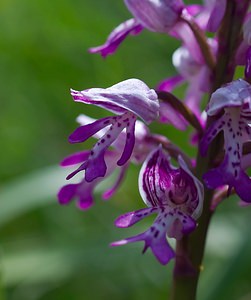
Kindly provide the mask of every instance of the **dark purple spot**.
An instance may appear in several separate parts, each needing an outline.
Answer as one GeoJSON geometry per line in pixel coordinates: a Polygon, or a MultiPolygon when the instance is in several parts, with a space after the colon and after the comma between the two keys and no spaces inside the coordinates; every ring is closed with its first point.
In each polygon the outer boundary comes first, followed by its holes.
{"type": "Polygon", "coordinates": [[[112,136],[109,134],[107,134],[107,138],[110,138],[112,136]]]}
{"type": "Polygon", "coordinates": [[[229,153],[232,149],[231,145],[229,148],[228,146],[228,148],[229,153]]]}
{"type": "Polygon", "coordinates": [[[140,218],[141,216],[142,218],[142,214],[136,214],[136,217],[140,218]]]}
{"type": "Polygon", "coordinates": [[[90,153],[91,156],[94,155],[93,149],[90,153]]]}
{"type": "Polygon", "coordinates": [[[104,143],[105,141],[105,139],[101,139],[101,143],[104,143]]]}
{"type": "Polygon", "coordinates": [[[157,238],[159,234],[159,231],[157,229],[154,235],[154,238],[157,238]]]}
{"type": "Polygon", "coordinates": [[[117,125],[119,127],[121,127],[121,123],[118,122],[117,125]]]}
{"type": "Polygon", "coordinates": [[[105,125],[110,123],[110,120],[106,120],[106,122],[105,120],[103,124],[105,125]]]}
{"type": "Polygon", "coordinates": [[[130,137],[130,133],[127,133],[127,139],[131,138],[130,137]]]}
{"type": "Polygon", "coordinates": [[[234,173],[235,178],[236,178],[238,174],[237,170],[235,170],[234,173]]]}
{"type": "Polygon", "coordinates": [[[234,168],[240,166],[240,162],[232,162],[232,165],[234,168]]]}
{"type": "Polygon", "coordinates": [[[153,232],[154,232],[155,228],[154,227],[150,227],[150,231],[153,232]]]}

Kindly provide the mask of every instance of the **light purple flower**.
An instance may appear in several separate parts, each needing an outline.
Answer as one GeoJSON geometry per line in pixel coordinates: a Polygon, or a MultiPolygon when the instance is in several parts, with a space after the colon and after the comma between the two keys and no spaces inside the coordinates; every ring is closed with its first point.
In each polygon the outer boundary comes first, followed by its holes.
{"type": "Polygon", "coordinates": [[[202,209],[203,195],[203,186],[199,180],[193,175],[181,157],[178,160],[180,167],[175,169],[170,163],[170,158],[163,152],[161,147],[159,147],[151,152],[142,166],[139,177],[139,188],[141,196],[148,207],[122,215],[115,222],[116,226],[123,228],[131,226],[148,216],[157,213],[157,217],[151,227],[144,232],[138,235],[112,243],[112,246],[124,245],[131,242],[144,241],[145,245],[143,251],[144,252],[150,247],[153,253],[161,264],[167,264],[175,255],[173,250],[167,242],[166,236],[180,239],[184,234],[188,234],[195,229],[196,225],[195,219],[199,217],[202,209]]]}
{"type": "Polygon", "coordinates": [[[160,102],[160,116],[159,121],[162,123],[171,124],[178,129],[182,131],[186,130],[187,128],[188,123],[179,112],[172,107],[169,103],[165,102],[160,102]]]}
{"type": "Polygon", "coordinates": [[[251,190],[251,181],[249,177],[244,171],[241,165],[242,152],[244,143],[251,139],[250,121],[251,119],[251,85],[244,80],[240,79],[230,83],[213,93],[207,109],[208,116],[219,116],[217,120],[209,127],[201,141],[201,151],[202,155],[206,154],[209,145],[216,136],[223,130],[224,136],[224,142],[225,156],[223,161],[218,167],[208,171],[203,177],[204,180],[208,187],[214,189],[220,186],[227,185],[229,186],[229,194],[234,187],[236,192],[243,201],[247,202],[251,202],[251,198],[250,194],[251,190]]]}
{"type": "Polygon", "coordinates": [[[176,23],[180,21],[180,16],[181,16],[184,5],[182,0],[137,0],[129,1],[125,0],[125,3],[131,12],[134,17],[133,19],[130,19],[124,22],[115,28],[108,37],[106,41],[103,45],[96,47],[89,48],[89,52],[94,53],[100,53],[104,58],[108,55],[113,54],[128,35],[137,35],[145,28],[151,31],[154,31],[167,33],[176,23]]]}
{"type": "MultiPolygon", "coordinates": [[[[184,101],[187,106],[197,117],[201,122],[202,126],[205,123],[201,115],[201,101],[204,94],[210,90],[211,83],[210,80],[210,70],[203,60],[202,63],[194,58],[194,53],[190,51],[187,47],[183,46],[176,50],[173,54],[173,64],[179,74],[174,77],[168,78],[162,81],[159,85],[157,89],[160,91],[165,91],[170,92],[182,83],[187,82],[188,85],[185,96],[184,101]]],[[[208,42],[211,47],[213,52],[216,53],[217,45],[215,40],[209,39],[208,42]]],[[[164,118],[163,114],[165,110],[161,108],[160,112],[161,120],[165,119],[164,118]]],[[[183,128],[185,125],[183,121],[183,128]]]]}
{"type": "Polygon", "coordinates": [[[184,9],[184,4],[182,0],[124,0],[125,4],[136,20],[144,27],[151,31],[166,33],[177,23],[182,13],[183,7],[184,9]]]}
{"type": "MultiPolygon", "coordinates": [[[[86,182],[84,175],[80,182],[68,184],[64,186],[59,190],[58,195],[58,200],[61,205],[66,205],[75,199],[77,200],[77,206],[82,210],[86,210],[90,208],[94,203],[94,198],[93,194],[96,187],[104,178],[98,178],[90,182],[86,182]]],[[[89,157],[90,151],[81,151],[73,154],[67,157],[61,162],[61,166],[65,167],[74,166],[84,162],[89,157]]],[[[107,151],[105,155],[105,159],[108,166],[106,177],[110,176],[116,168],[116,159],[120,155],[114,151],[107,151]]],[[[114,193],[117,189],[121,182],[124,176],[126,170],[126,166],[122,166],[120,170],[119,174],[113,186],[103,193],[103,199],[109,199],[114,193]]]]}
{"type": "Polygon", "coordinates": [[[90,182],[98,177],[104,177],[107,169],[104,157],[105,153],[108,148],[117,138],[124,128],[126,131],[126,139],[122,155],[116,163],[120,166],[126,164],[132,153],[135,142],[135,123],[138,116],[148,124],[158,117],[159,109],[159,105],[157,95],[154,90],[148,88],[146,84],[137,79],[129,79],[105,89],[99,88],[94,88],[82,91],[70,90],[75,101],[96,105],[111,111],[118,115],[103,118],[92,123],[79,127],[70,135],[69,140],[72,143],[78,143],[83,142],[101,130],[109,126],[105,133],[93,147],[87,160],[85,160],[81,166],[67,177],[68,180],[80,171],[85,170],[85,181],[90,182]]]}
{"type": "Polygon", "coordinates": [[[215,32],[219,29],[220,24],[224,16],[226,8],[226,0],[207,0],[205,1],[206,3],[204,13],[205,15],[205,19],[207,19],[207,24],[206,28],[208,31],[215,32]],[[206,14],[208,14],[208,18],[206,18],[206,14]]]}
{"type": "MultiPolygon", "coordinates": [[[[94,203],[94,191],[99,184],[106,178],[113,174],[117,167],[116,161],[119,159],[121,151],[123,151],[126,139],[126,133],[124,129],[116,140],[111,145],[113,149],[105,152],[105,162],[107,166],[107,171],[104,178],[96,178],[91,182],[87,182],[84,175],[80,182],[68,184],[61,188],[58,194],[58,199],[60,204],[64,205],[68,204],[75,199],[77,200],[77,206],[83,210],[89,209],[94,203]]],[[[147,126],[138,119],[135,124],[135,145],[130,160],[133,163],[137,165],[143,163],[149,153],[158,146],[158,142],[154,139],[156,137],[164,142],[168,142],[168,140],[163,136],[151,134],[147,126]]],[[[127,163],[117,169],[120,169],[113,185],[103,192],[102,197],[105,200],[110,199],[116,192],[124,179],[129,163],[127,163]]],[[[62,161],[61,166],[66,167],[79,165],[87,160],[90,154],[90,151],[81,151],[73,154],[67,157],[62,161]]],[[[90,124],[96,121],[96,120],[85,115],[79,115],[76,121],[82,126],[90,124]]],[[[93,135],[94,138],[99,139],[105,134],[106,129],[102,129],[93,135]]]]}
{"type": "Polygon", "coordinates": [[[97,47],[93,47],[89,49],[90,54],[91,53],[100,53],[102,57],[106,58],[105,57],[114,53],[123,41],[128,35],[136,35],[140,33],[143,29],[143,26],[138,23],[135,19],[129,19],[114,29],[108,37],[106,41],[103,45],[97,47]]]}

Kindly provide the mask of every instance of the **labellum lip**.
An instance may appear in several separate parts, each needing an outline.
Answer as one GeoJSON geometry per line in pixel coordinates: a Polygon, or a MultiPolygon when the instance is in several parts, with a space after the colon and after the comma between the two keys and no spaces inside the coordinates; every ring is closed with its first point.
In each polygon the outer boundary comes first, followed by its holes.
{"type": "Polygon", "coordinates": [[[170,163],[170,158],[162,150],[161,144],[158,149],[153,150],[148,156],[140,171],[139,180],[139,190],[144,202],[150,207],[155,206],[161,206],[174,208],[176,207],[185,212],[192,212],[193,217],[198,218],[200,213],[203,199],[203,186],[195,176],[188,169],[181,157],[179,156],[180,168],[173,167],[170,163]]]}

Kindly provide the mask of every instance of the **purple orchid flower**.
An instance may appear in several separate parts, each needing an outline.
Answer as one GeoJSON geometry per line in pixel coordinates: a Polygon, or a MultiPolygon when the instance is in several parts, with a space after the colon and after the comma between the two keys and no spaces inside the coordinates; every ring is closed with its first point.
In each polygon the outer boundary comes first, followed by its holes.
{"type": "Polygon", "coordinates": [[[94,88],[82,91],[70,90],[74,100],[88,104],[93,104],[104,108],[117,114],[116,116],[106,117],[89,124],[78,127],[70,136],[68,140],[72,143],[76,143],[83,142],[101,130],[109,126],[106,132],[94,146],[91,151],[88,157],[79,168],[68,176],[67,179],[71,178],[80,171],[85,170],[85,181],[90,182],[99,177],[105,177],[107,167],[104,158],[105,153],[108,148],[117,138],[124,128],[126,131],[126,139],[122,155],[116,163],[120,166],[125,165],[131,156],[135,143],[135,123],[138,116],[148,124],[158,117],[159,107],[157,96],[154,90],[148,88],[146,84],[137,79],[129,79],[105,89],[99,88],[94,88]]]}
{"type": "Polygon", "coordinates": [[[144,27],[151,31],[158,32],[166,33],[178,22],[183,10],[185,5],[182,0],[124,0],[125,3],[128,9],[139,23],[144,27]]]}
{"type": "MultiPolygon", "coordinates": [[[[86,182],[84,175],[80,182],[66,185],[61,188],[58,194],[59,203],[63,205],[69,204],[72,200],[77,199],[77,205],[80,209],[85,210],[89,209],[94,203],[94,196],[93,194],[98,184],[102,182],[104,178],[97,178],[90,182],[86,182]]],[[[139,120],[136,120],[135,127],[135,146],[129,161],[137,165],[143,163],[147,156],[159,143],[153,138],[158,136],[158,140],[162,140],[164,143],[169,141],[163,136],[151,134],[148,127],[144,123],[139,120]]],[[[126,133],[124,129],[116,140],[111,145],[113,149],[105,152],[105,160],[107,167],[107,171],[105,177],[106,178],[110,176],[118,168],[116,162],[124,148],[126,137],[126,133]]],[[[129,163],[119,167],[119,172],[112,187],[108,188],[102,195],[103,200],[109,200],[116,192],[124,179],[129,163]]],[[[75,166],[86,161],[90,155],[90,151],[81,151],[73,154],[67,157],[61,162],[61,166],[64,167],[75,166]]],[[[81,126],[85,126],[96,121],[96,120],[85,115],[79,115],[77,121],[81,126]]],[[[93,135],[94,138],[101,139],[105,133],[107,129],[102,129],[93,135]]]]}
{"type": "MultiPolygon", "coordinates": [[[[59,190],[58,195],[58,200],[61,205],[65,205],[69,204],[72,200],[77,199],[77,204],[78,208],[82,210],[86,210],[90,208],[94,203],[94,198],[93,194],[96,187],[104,178],[97,178],[91,182],[87,182],[84,176],[81,181],[77,183],[73,183],[65,185],[59,190]]],[[[65,167],[72,166],[82,163],[89,157],[91,151],[81,151],[73,154],[67,157],[61,162],[61,166],[65,167]]],[[[105,158],[108,168],[107,167],[106,177],[108,177],[115,171],[116,167],[116,158],[119,158],[119,154],[114,151],[107,151],[105,154],[105,158]]],[[[109,199],[116,191],[121,182],[124,177],[127,166],[122,166],[120,170],[119,174],[113,186],[103,193],[102,198],[105,200],[109,199]]]]}
{"type": "Polygon", "coordinates": [[[115,226],[123,228],[131,226],[148,216],[157,213],[157,217],[151,227],[146,231],[138,235],[112,243],[112,247],[126,244],[131,242],[144,241],[145,243],[143,253],[150,247],[153,253],[161,264],[167,264],[175,255],[173,250],[167,242],[166,236],[180,239],[184,234],[188,234],[196,228],[196,220],[201,214],[204,192],[202,183],[193,175],[181,157],[178,158],[179,168],[173,167],[170,163],[170,158],[163,151],[160,145],[158,148],[151,152],[142,166],[139,177],[139,188],[141,196],[148,207],[122,215],[115,222],[115,226]]]}
{"type": "Polygon", "coordinates": [[[229,186],[229,194],[234,187],[236,192],[243,201],[247,202],[251,202],[251,198],[250,194],[251,188],[251,181],[248,175],[245,173],[241,164],[243,145],[245,142],[251,139],[250,119],[251,119],[251,85],[244,80],[240,79],[230,83],[214,92],[210,100],[207,110],[207,114],[210,116],[216,116],[220,115],[218,119],[207,129],[204,136],[201,141],[201,146],[200,148],[202,156],[206,154],[209,145],[216,136],[223,130],[224,136],[224,142],[225,156],[223,161],[218,167],[208,171],[203,177],[205,182],[208,187],[214,189],[220,186],[227,185],[229,186]]]}
{"type": "Polygon", "coordinates": [[[93,47],[89,49],[90,54],[91,53],[100,53],[102,57],[106,58],[105,57],[114,53],[123,41],[128,35],[136,35],[140,33],[143,29],[144,27],[140,24],[134,19],[129,19],[114,29],[108,37],[106,41],[103,45],[97,47],[93,47]]]}
{"type": "MultiPolygon", "coordinates": [[[[179,85],[185,82],[188,82],[188,86],[185,97],[184,101],[187,106],[197,117],[201,122],[202,126],[205,122],[201,114],[201,100],[204,94],[205,93],[209,92],[211,84],[210,79],[210,70],[208,66],[204,62],[202,63],[197,60],[194,56],[194,52],[191,53],[187,47],[183,46],[176,50],[173,54],[173,64],[178,72],[180,74],[173,77],[168,78],[164,80],[158,85],[157,90],[170,92],[174,89],[179,85]]],[[[215,40],[209,38],[208,42],[213,52],[216,53],[217,48],[217,44],[215,40]]],[[[160,120],[165,121],[163,114],[168,109],[165,109],[166,104],[162,103],[160,111],[160,120]]],[[[181,129],[186,127],[186,123],[182,120],[178,123],[179,127],[176,124],[177,129],[181,129]]],[[[168,121],[175,125],[173,121],[168,121]]]]}
{"type": "Polygon", "coordinates": [[[126,5],[134,17],[133,19],[130,19],[124,22],[114,29],[108,37],[106,41],[103,45],[96,47],[89,48],[89,52],[94,53],[100,53],[104,58],[108,55],[113,54],[128,35],[137,35],[145,28],[151,31],[158,32],[167,33],[176,23],[180,21],[180,17],[184,8],[183,0],[132,0],[125,0],[126,5]]]}
{"type": "Polygon", "coordinates": [[[204,1],[205,3],[204,8],[200,15],[198,16],[198,20],[197,20],[201,27],[204,27],[203,24],[205,24],[205,31],[206,30],[212,32],[216,32],[219,28],[225,13],[226,7],[226,0],[206,0],[204,1]]]}

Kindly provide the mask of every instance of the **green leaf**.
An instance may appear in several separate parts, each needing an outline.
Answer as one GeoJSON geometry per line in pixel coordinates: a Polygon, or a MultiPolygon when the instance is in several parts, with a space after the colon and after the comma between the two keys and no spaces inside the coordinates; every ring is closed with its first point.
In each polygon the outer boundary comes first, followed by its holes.
{"type": "Polygon", "coordinates": [[[59,187],[63,185],[65,181],[66,170],[61,170],[59,166],[51,166],[53,167],[48,167],[41,170],[35,171],[29,174],[16,179],[2,187],[0,190],[0,226],[6,224],[20,215],[28,211],[37,207],[47,205],[50,203],[56,202],[56,195],[59,187]]]}

